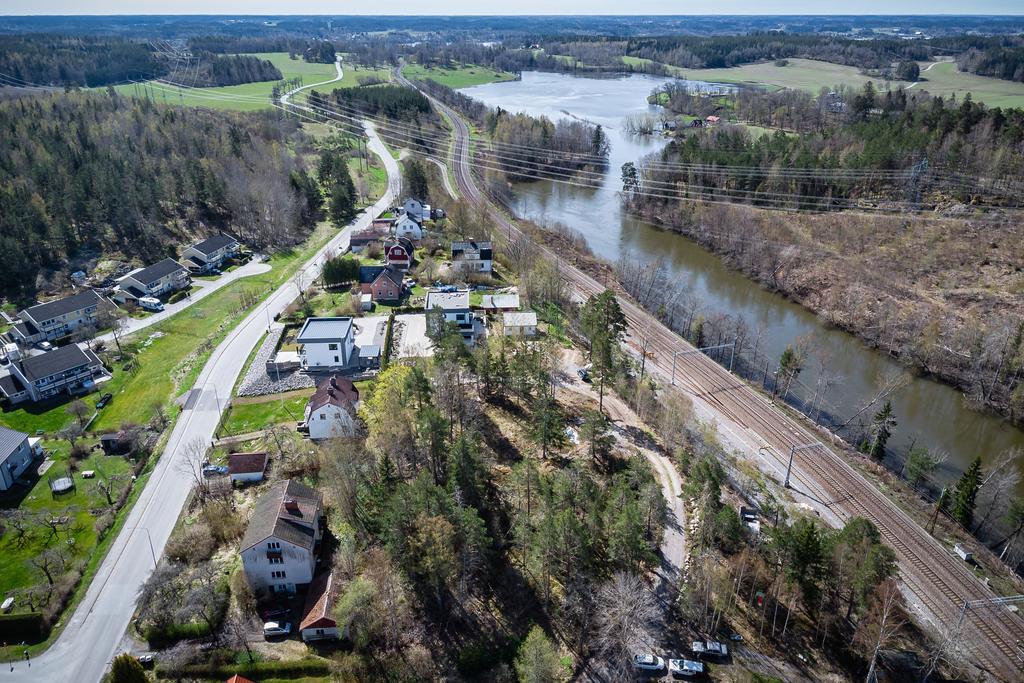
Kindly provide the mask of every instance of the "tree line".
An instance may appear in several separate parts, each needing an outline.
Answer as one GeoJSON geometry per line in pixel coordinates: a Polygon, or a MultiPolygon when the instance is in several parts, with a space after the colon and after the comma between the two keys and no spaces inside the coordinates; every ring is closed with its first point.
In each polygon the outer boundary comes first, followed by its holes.
{"type": "Polygon", "coordinates": [[[0,103],[0,125],[7,132],[0,143],[0,198],[0,244],[4,253],[18,254],[0,276],[0,291],[10,297],[32,293],[41,279],[85,248],[150,261],[163,257],[196,234],[226,229],[254,248],[272,248],[296,244],[308,231],[317,208],[308,173],[296,155],[285,151],[292,144],[305,145],[294,123],[270,114],[230,114],[199,109],[166,107],[143,99],[93,93],[24,98],[0,103]]]}
{"type": "Polygon", "coordinates": [[[99,36],[75,36],[44,34],[24,34],[0,36],[0,72],[20,80],[42,85],[94,87],[133,80],[143,80],[165,75],[170,71],[169,64],[159,58],[146,44],[117,37],[99,36]]]}

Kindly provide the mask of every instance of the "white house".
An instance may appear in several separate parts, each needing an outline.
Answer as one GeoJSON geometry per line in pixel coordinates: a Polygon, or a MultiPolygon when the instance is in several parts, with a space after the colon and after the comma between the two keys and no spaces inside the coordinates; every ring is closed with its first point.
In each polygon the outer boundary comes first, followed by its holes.
{"type": "Polygon", "coordinates": [[[431,209],[430,205],[413,198],[409,198],[404,203],[402,207],[401,212],[410,217],[420,223],[431,218],[431,209]]]}
{"type": "Polygon", "coordinates": [[[93,351],[72,344],[40,354],[23,358],[17,352],[13,358],[9,355],[10,362],[0,370],[0,396],[13,404],[29,401],[36,402],[56,397],[85,393],[95,388],[95,381],[106,374],[102,363],[93,351]]]}
{"type": "Polygon", "coordinates": [[[339,375],[335,375],[321,382],[309,400],[305,409],[305,426],[309,429],[309,438],[313,441],[339,437],[350,437],[355,435],[357,427],[355,418],[359,403],[359,393],[351,381],[339,375]]]}
{"type": "Polygon", "coordinates": [[[491,241],[480,241],[471,240],[467,241],[453,241],[451,247],[451,259],[453,268],[460,268],[467,272],[491,273],[493,268],[493,250],[491,241]]]}
{"type": "Polygon", "coordinates": [[[228,474],[232,483],[251,483],[258,482],[263,480],[268,460],[267,452],[245,452],[243,453],[232,453],[228,455],[228,474]]]}
{"type": "Polygon", "coordinates": [[[503,335],[513,337],[534,337],[537,333],[537,314],[531,310],[524,312],[509,312],[503,313],[503,335]]]}
{"type": "Polygon", "coordinates": [[[337,592],[337,586],[333,576],[333,572],[325,572],[316,577],[308,588],[302,619],[299,626],[300,635],[304,642],[333,639],[339,638],[340,632],[336,621],[332,615],[333,608],[337,592]]]}
{"type": "Polygon", "coordinates": [[[294,593],[297,586],[311,583],[316,564],[316,554],[321,537],[322,499],[318,491],[290,479],[275,482],[256,504],[241,544],[243,568],[251,587],[258,591],[294,593]]]}
{"type": "Polygon", "coordinates": [[[204,273],[221,266],[227,259],[232,258],[240,252],[240,245],[236,239],[224,233],[220,233],[187,248],[182,254],[182,259],[190,271],[204,273]]]}
{"type": "Polygon", "coordinates": [[[469,291],[445,292],[434,290],[428,290],[425,301],[425,308],[428,312],[428,325],[429,323],[429,311],[438,308],[442,310],[446,321],[457,325],[465,342],[472,344],[478,335],[482,333],[482,326],[470,310],[470,298],[469,291]]]}
{"type": "Polygon", "coordinates": [[[480,308],[487,313],[502,312],[512,312],[517,311],[520,307],[520,296],[516,293],[506,294],[484,295],[482,297],[480,308]]]}
{"type": "Polygon", "coordinates": [[[157,263],[135,271],[122,278],[119,285],[112,296],[118,302],[135,301],[144,297],[156,297],[188,287],[191,281],[189,273],[182,265],[173,259],[167,258],[157,263]]]}
{"type": "Polygon", "coordinates": [[[421,223],[415,220],[407,214],[397,220],[394,226],[394,231],[395,237],[401,237],[417,241],[423,239],[423,231],[421,223]]]}
{"type": "Polygon", "coordinates": [[[19,432],[0,426],[0,491],[6,491],[10,489],[21,475],[31,464],[33,460],[34,452],[30,444],[28,434],[19,432]]]}
{"type": "Polygon", "coordinates": [[[114,307],[112,303],[91,289],[85,289],[77,294],[26,308],[18,314],[20,321],[11,330],[12,337],[19,342],[29,344],[40,341],[58,339],[69,335],[82,326],[95,325],[97,312],[104,306],[114,307]]]}
{"type": "Polygon", "coordinates": [[[351,317],[313,317],[306,320],[296,339],[302,367],[308,371],[327,371],[348,366],[354,357],[354,341],[351,317]]]}

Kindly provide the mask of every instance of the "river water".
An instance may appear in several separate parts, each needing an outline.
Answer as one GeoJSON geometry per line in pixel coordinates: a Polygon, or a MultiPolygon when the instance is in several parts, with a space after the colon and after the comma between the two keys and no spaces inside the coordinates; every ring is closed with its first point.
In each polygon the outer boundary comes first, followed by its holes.
{"type": "MultiPolygon", "coordinates": [[[[703,302],[705,314],[726,313],[744,317],[751,327],[765,330],[759,345],[767,357],[777,360],[785,347],[804,335],[812,335],[814,346],[829,357],[830,375],[840,375],[841,383],[830,390],[826,399],[839,415],[850,415],[877,391],[878,378],[900,366],[885,354],[866,348],[853,335],[825,326],[815,315],[726,267],[719,258],[688,239],[627,216],[620,207],[620,166],[659,149],[666,142],[658,136],[636,137],[622,130],[623,119],[632,114],[657,114],[661,108],[646,103],[650,90],[669,79],[638,74],[605,78],[586,78],[563,74],[524,72],[521,80],[470,87],[461,91],[494,107],[555,119],[571,115],[605,127],[611,146],[608,171],[601,186],[584,188],[551,181],[516,183],[514,204],[518,214],[541,223],[561,222],[583,234],[594,253],[613,262],[625,251],[644,261],[664,257],[673,276],[703,302]]],[[[915,379],[891,398],[898,425],[889,447],[902,454],[912,442],[949,454],[937,477],[940,481],[955,477],[979,454],[985,462],[1014,445],[1024,447],[1024,433],[998,418],[972,411],[956,389],[927,379],[915,379]]],[[[813,387],[816,381],[814,362],[808,362],[799,380],[813,387]]]]}

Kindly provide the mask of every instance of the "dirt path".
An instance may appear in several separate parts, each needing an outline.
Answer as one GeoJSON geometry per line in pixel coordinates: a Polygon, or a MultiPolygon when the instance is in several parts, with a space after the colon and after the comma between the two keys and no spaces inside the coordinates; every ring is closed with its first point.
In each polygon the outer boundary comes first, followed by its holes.
{"type": "MultiPolygon", "coordinates": [[[[660,486],[668,507],[665,531],[660,550],[662,559],[661,565],[655,572],[659,579],[658,596],[665,597],[672,594],[683,567],[686,552],[685,533],[685,508],[681,496],[682,480],[674,465],[668,457],[648,447],[634,438],[635,430],[647,432],[647,428],[629,406],[616,395],[606,392],[604,398],[604,409],[612,424],[612,431],[616,440],[641,453],[650,464],[660,486]]],[[[582,365],[579,353],[575,350],[565,350],[562,359],[562,374],[559,385],[561,389],[598,401],[598,395],[594,386],[580,381],[575,371],[582,365]]]]}

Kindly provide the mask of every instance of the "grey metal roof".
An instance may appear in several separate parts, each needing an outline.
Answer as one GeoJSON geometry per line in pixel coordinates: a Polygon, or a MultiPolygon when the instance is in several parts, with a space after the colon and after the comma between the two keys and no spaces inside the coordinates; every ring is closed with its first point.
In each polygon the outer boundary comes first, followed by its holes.
{"type": "Polygon", "coordinates": [[[447,311],[452,310],[460,310],[464,309],[468,310],[470,306],[470,296],[468,291],[454,292],[442,292],[431,290],[426,294],[425,307],[428,310],[437,307],[447,311]]]}
{"type": "Polygon", "coordinates": [[[352,317],[326,317],[318,318],[307,318],[297,337],[297,342],[301,344],[316,342],[330,342],[343,340],[350,336],[352,325],[352,317]]]}
{"type": "Polygon", "coordinates": [[[0,393],[8,397],[24,392],[26,389],[19,378],[10,374],[3,375],[0,375],[0,393]]]}
{"type": "Polygon", "coordinates": [[[97,305],[104,299],[93,290],[87,289],[76,294],[53,301],[36,305],[28,308],[23,311],[40,324],[44,321],[63,315],[97,305]]]}
{"type": "Polygon", "coordinates": [[[237,243],[236,239],[226,234],[220,233],[200,242],[192,247],[194,249],[202,254],[206,255],[223,248],[237,243]]]}
{"type": "Polygon", "coordinates": [[[381,345],[367,345],[359,347],[359,358],[375,358],[381,355],[381,345]]]}
{"type": "Polygon", "coordinates": [[[166,258],[166,259],[142,269],[130,275],[131,278],[147,286],[151,285],[166,276],[176,271],[185,271],[184,267],[174,259],[166,258]]]}
{"type": "Polygon", "coordinates": [[[520,299],[518,294],[501,294],[497,295],[484,295],[482,298],[481,308],[486,309],[490,309],[519,308],[520,304],[520,299]]]}
{"type": "Polygon", "coordinates": [[[33,382],[38,379],[63,372],[94,362],[98,364],[100,360],[90,351],[84,351],[74,343],[42,354],[26,358],[18,363],[23,373],[28,380],[33,382]]]}
{"type": "Polygon", "coordinates": [[[503,325],[515,327],[518,326],[536,326],[538,321],[536,312],[531,311],[523,312],[507,312],[503,314],[503,325]]]}
{"type": "Polygon", "coordinates": [[[24,433],[15,431],[0,425],[0,461],[4,460],[20,447],[23,442],[27,439],[29,435],[24,433]]]}

